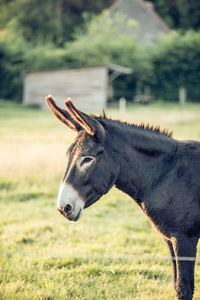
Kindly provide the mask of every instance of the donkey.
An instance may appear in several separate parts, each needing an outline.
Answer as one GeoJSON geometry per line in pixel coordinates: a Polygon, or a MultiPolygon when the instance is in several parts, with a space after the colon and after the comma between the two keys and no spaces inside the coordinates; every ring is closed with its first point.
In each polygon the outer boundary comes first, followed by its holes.
{"type": "Polygon", "coordinates": [[[166,130],[162,131],[157,127],[131,124],[109,119],[104,114],[101,116],[89,115],[77,109],[69,97],[65,102],[66,110],[57,106],[52,96],[48,96],[46,100],[50,108],[57,118],[70,128],[78,133],[74,143],[69,148],[67,153],[68,162],[64,177],[59,189],[57,207],[60,213],[70,221],[78,221],[84,209],[96,202],[101,196],[109,191],[114,186],[131,196],[140,207],[155,228],[164,239],[169,249],[171,256],[175,289],[179,300],[191,300],[194,292],[194,271],[197,245],[200,233],[200,142],[194,141],[178,141],[172,138],[172,134],[166,130]]]}

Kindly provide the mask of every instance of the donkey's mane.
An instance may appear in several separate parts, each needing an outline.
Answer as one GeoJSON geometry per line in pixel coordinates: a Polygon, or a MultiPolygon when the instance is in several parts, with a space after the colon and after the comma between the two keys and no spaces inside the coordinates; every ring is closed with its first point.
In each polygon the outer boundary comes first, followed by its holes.
{"type": "Polygon", "coordinates": [[[118,120],[119,119],[115,119],[106,116],[105,111],[103,111],[101,115],[100,113],[100,116],[91,115],[92,117],[98,119],[100,122],[101,120],[104,121],[109,120],[117,123],[122,126],[125,125],[129,126],[130,127],[137,128],[152,132],[158,134],[160,134],[166,136],[170,138],[172,138],[173,132],[165,128],[163,129],[160,128],[160,126],[154,125],[148,124],[150,123],[144,124],[145,123],[136,124],[131,122],[118,120]]]}
{"type": "Polygon", "coordinates": [[[142,123],[140,124],[130,124],[130,125],[135,127],[145,129],[143,130],[148,130],[152,132],[155,132],[159,134],[164,135],[171,138],[173,134],[173,132],[168,129],[164,128],[165,129],[161,129],[160,126],[154,125],[152,125],[148,123],[146,124],[142,123]]]}

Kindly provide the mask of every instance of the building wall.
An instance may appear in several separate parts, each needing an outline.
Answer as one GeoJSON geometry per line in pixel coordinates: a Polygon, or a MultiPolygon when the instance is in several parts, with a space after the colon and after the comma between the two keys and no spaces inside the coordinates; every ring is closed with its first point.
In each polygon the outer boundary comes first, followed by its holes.
{"type": "Polygon", "coordinates": [[[106,67],[89,67],[85,68],[80,68],[74,69],[62,70],[39,72],[35,72],[27,74],[24,79],[24,92],[23,103],[26,105],[37,104],[44,108],[48,108],[44,100],[45,96],[51,94],[55,97],[57,104],[63,107],[64,100],[69,97],[70,97],[78,107],[78,108],[86,110],[98,110],[104,108],[106,105],[107,98],[108,80],[108,71],[106,67]]]}
{"type": "MultiPolygon", "coordinates": [[[[170,29],[164,21],[158,14],[154,9],[152,3],[142,0],[116,0],[110,9],[110,16],[114,15],[116,12],[125,15],[127,19],[132,19],[136,21],[136,25],[135,28],[129,29],[128,32],[131,35],[136,37],[142,43],[146,45],[153,45],[159,42],[160,35],[166,34],[170,32],[170,29]]],[[[127,28],[126,31],[127,33],[127,28]]]]}

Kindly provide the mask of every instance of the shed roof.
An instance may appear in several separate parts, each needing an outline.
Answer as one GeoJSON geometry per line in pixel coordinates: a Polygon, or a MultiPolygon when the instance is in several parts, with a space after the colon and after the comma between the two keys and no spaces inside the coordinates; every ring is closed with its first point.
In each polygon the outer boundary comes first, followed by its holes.
{"type": "Polygon", "coordinates": [[[122,74],[127,74],[127,75],[132,73],[132,69],[130,68],[129,68],[122,66],[114,64],[109,64],[107,65],[106,65],[108,69],[113,70],[111,71],[115,71],[122,74]]]}
{"type": "Polygon", "coordinates": [[[152,3],[141,0],[116,0],[110,8],[109,12],[110,12],[111,16],[117,12],[123,13],[128,19],[132,19],[136,20],[137,24],[136,28],[132,29],[130,33],[137,36],[140,41],[145,44],[153,44],[157,43],[160,34],[169,33],[170,29],[164,21],[154,9],[152,3]]]}

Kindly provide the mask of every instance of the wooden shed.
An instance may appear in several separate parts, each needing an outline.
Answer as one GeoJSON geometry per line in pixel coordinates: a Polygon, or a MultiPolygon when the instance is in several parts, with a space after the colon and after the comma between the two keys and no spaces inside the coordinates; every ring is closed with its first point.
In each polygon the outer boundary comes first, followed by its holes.
{"type": "Polygon", "coordinates": [[[47,108],[44,98],[49,94],[51,94],[55,97],[58,104],[63,107],[64,100],[68,97],[71,97],[78,107],[85,110],[98,110],[106,107],[109,97],[112,97],[112,81],[121,74],[131,74],[131,69],[115,65],[109,65],[107,66],[86,67],[70,69],[36,72],[28,73],[24,79],[24,90],[23,103],[26,105],[38,105],[43,108],[47,108]]]}

